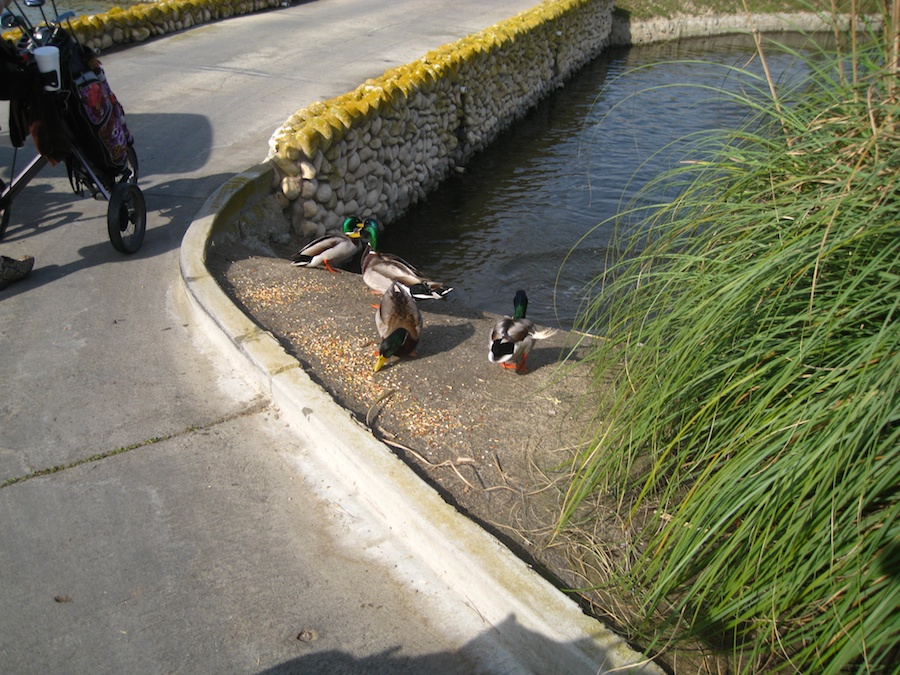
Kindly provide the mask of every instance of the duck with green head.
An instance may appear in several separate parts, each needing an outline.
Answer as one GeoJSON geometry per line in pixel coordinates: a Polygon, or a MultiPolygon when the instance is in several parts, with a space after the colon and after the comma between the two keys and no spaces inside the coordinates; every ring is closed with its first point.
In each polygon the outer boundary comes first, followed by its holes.
{"type": "Polygon", "coordinates": [[[326,235],[313,240],[304,246],[292,259],[292,265],[304,267],[323,267],[332,272],[338,272],[331,265],[339,265],[351,259],[360,249],[360,230],[363,224],[361,220],[355,216],[346,218],[342,227],[343,234],[326,235]]]}
{"type": "Polygon", "coordinates": [[[408,288],[398,282],[392,282],[382,296],[380,304],[375,314],[375,322],[381,341],[378,355],[374,367],[375,372],[379,371],[390,358],[412,355],[418,344],[423,326],[422,316],[408,288]]]}
{"type": "Polygon", "coordinates": [[[442,284],[422,277],[412,265],[398,256],[378,251],[378,237],[379,227],[374,218],[365,219],[359,235],[366,243],[362,256],[361,263],[363,280],[373,292],[384,293],[394,282],[398,282],[408,288],[412,296],[417,299],[441,299],[454,289],[442,284]]]}
{"type": "Polygon", "coordinates": [[[537,330],[534,322],[526,317],[528,299],[525,290],[517,290],[514,299],[514,314],[497,321],[490,334],[488,360],[493,363],[499,363],[502,367],[515,370],[522,373],[527,373],[526,360],[529,353],[537,340],[545,339],[553,335],[556,331],[552,329],[537,330]]]}

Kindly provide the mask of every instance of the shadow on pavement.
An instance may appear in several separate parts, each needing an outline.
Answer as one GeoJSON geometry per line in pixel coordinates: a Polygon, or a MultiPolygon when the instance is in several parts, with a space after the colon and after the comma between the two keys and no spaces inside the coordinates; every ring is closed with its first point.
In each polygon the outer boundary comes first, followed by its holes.
{"type": "MultiPolygon", "coordinates": [[[[589,654],[595,649],[594,645],[584,645],[584,650],[578,643],[556,642],[519,624],[514,615],[510,615],[505,621],[481,634],[462,647],[458,652],[439,652],[423,655],[412,656],[401,654],[399,646],[373,655],[360,657],[338,650],[320,651],[301,656],[263,671],[258,675],[281,675],[323,673],[334,675],[420,675],[424,673],[447,675],[498,672],[519,672],[531,670],[544,673],[548,664],[558,664],[566,672],[575,675],[568,667],[572,667],[574,655],[580,653],[589,654]],[[497,656],[500,649],[506,649],[505,659],[497,656]]],[[[597,663],[589,664],[585,656],[583,672],[599,673],[606,672],[605,656],[600,656],[597,663]]]]}

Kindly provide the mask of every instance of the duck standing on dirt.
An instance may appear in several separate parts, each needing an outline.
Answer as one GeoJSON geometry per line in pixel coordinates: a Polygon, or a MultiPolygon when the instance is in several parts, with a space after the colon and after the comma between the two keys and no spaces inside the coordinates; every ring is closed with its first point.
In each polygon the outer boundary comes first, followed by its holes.
{"type": "Polygon", "coordinates": [[[392,282],[383,295],[375,316],[376,327],[382,340],[379,347],[379,353],[374,366],[374,372],[379,371],[391,357],[407,356],[413,353],[418,343],[423,326],[422,316],[408,288],[397,282],[392,282]]]}
{"type": "Polygon", "coordinates": [[[363,280],[369,288],[378,293],[384,293],[394,282],[398,282],[408,288],[412,296],[417,299],[441,299],[454,289],[442,284],[422,277],[413,266],[398,256],[377,251],[378,223],[373,219],[366,219],[360,233],[361,238],[367,243],[362,255],[361,264],[363,280]]]}
{"type": "Polygon", "coordinates": [[[342,228],[343,234],[328,235],[315,239],[304,246],[292,259],[292,265],[304,267],[323,267],[332,272],[337,272],[331,265],[338,265],[351,259],[359,251],[360,245],[359,241],[362,222],[358,217],[347,217],[344,222],[342,228]]]}
{"type": "Polygon", "coordinates": [[[553,335],[556,331],[552,329],[537,330],[534,322],[526,317],[528,300],[525,290],[517,290],[514,299],[514,314],[510,317],[505,317],[496,323],[491,332],[488,357],[490,362],[499,364],[505,368],[514,369],[518,372],[527,373],[526,362],[527,356],[537,340],[545,339],[553,335]]]}

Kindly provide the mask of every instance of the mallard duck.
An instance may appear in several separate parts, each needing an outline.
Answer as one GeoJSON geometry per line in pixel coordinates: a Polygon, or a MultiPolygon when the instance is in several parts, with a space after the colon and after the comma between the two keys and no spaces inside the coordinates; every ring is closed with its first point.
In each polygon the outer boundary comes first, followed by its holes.
{"type": "Polygon", "coordinates": [[[415,299],[441,299],[454,289],[421,277],[413,266],[398,256],[377,251],[378,223],[373,219],[366,219],[360,231],[360,236],[366,243],[361,259],[362,277],[367,286],[375,292],[384,293],[395,280],[408,288],[415,299]]]}
{"type": "Polygon", "coordinates": [[[499,364],[505,368],[515,368],[517,372],[527,373],[526,362],[527,356],[537,340],[546,339],[555,333],[555,329],[545,329],[538,331],[533,321],[526,317],[528,300],[525,290],[517,290],[514,299],[514,312],[512,316],[501,319],[494,326],[491,332],[488,357],[490,362],[499,364]]]}
{"type": "Polygon", "coordinates": [[[420,312],[407,287],[397,282],[392,282],[381,298],[380,305],[375,314],[375,322],[379,335],[382,339],[379,348],[379,353],[374,366],[374,372],[380,371],[389,358],[409,355],[413,353],[418,343],[423,325],[423,320],[420,312]]]}
{"type": "Polygon", "coordinates": [[[292,259],[292,265],[306,267],[323,267],[332,272],[336,272],[332,264],[338,265],[349,260],[360,250],[360,230],[363,224],[358,217],[347,217],[344,222],[342,228],[343,234],[328,235],[315,239],[304,246],[292,259]]]}

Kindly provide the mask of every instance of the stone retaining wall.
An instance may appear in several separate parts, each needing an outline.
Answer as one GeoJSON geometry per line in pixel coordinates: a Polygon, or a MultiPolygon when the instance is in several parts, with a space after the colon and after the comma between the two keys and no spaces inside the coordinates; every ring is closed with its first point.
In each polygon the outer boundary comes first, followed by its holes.
{"type": "MultiPolygon", "coordinates": [[[[631,22],[625,17],[615,14],[610,41],[612,45],[640,45],[688,38],[718,36],[732,34],[749,34],[752,28],[762,33],[815,33],[820,32],[833,33],[835,29],[834,17],[812,13],[772,13],[745,15],[680,16],[631,22]]],[[[856,25],[858,31],[880,31],[881,21],[875,16],[862,18],[856,25]]],[[[851,29],[850,17],[837,17],[837,30],[844,32],[851,29]]]]}
{"type": "Polygon", "coordinates": [[[542,98],[549,94],[608,45],[612,21],[611,0],[561,0],[543,3],[508,20],[433,51],[414,62],[388,70],[379,78],[368,80],[352,91],[325,102],[316,102],[292,115],[272,136],[267,160],[275,167],[273,188],[279,205],[289,216],[294,233],[305,238],[337,230],[347,215],[373,216],[383,223],[390,223],[488,144],[542,98]]]}

